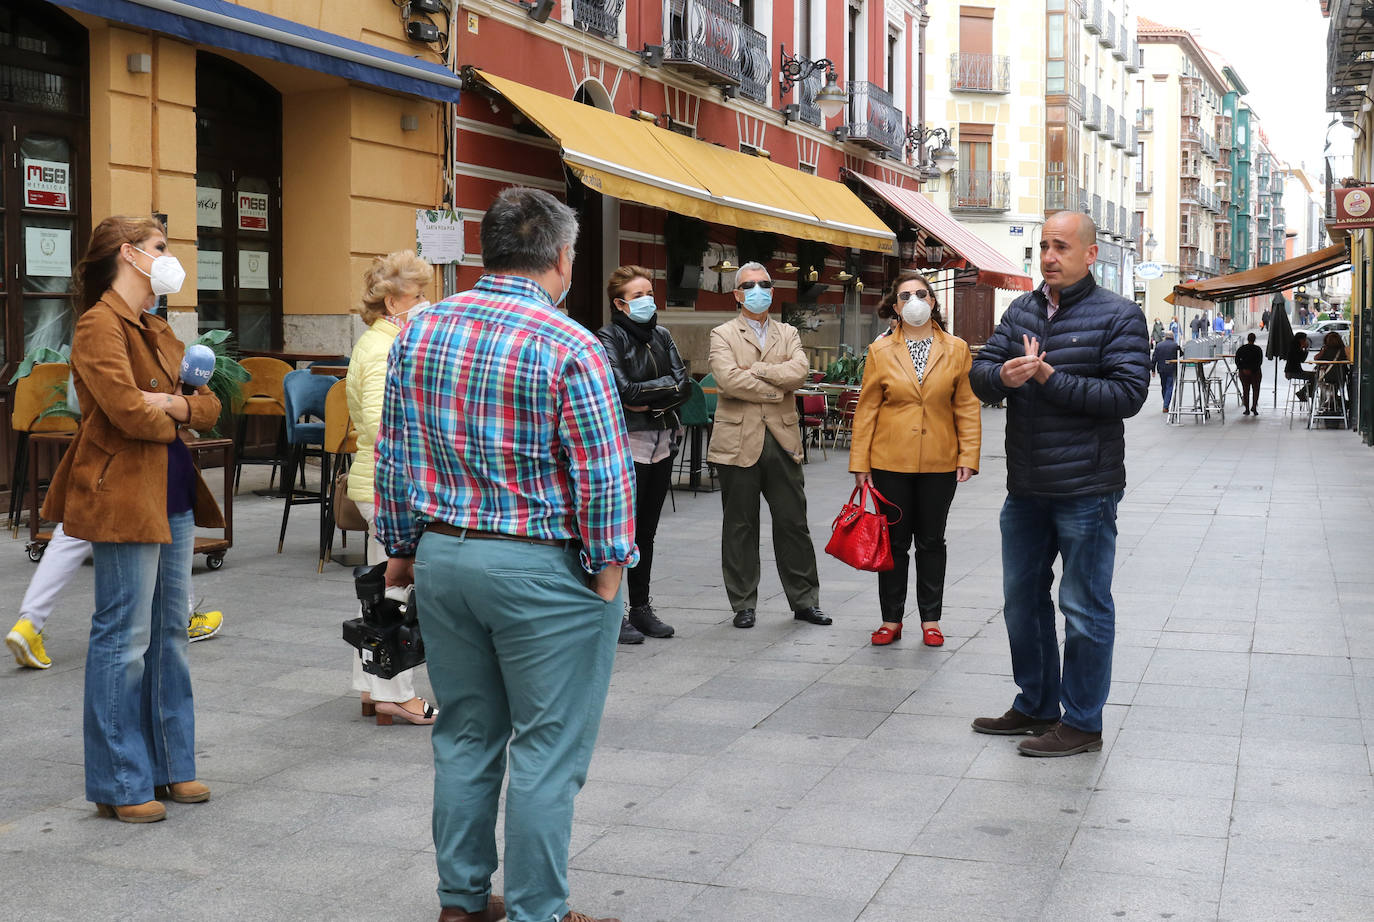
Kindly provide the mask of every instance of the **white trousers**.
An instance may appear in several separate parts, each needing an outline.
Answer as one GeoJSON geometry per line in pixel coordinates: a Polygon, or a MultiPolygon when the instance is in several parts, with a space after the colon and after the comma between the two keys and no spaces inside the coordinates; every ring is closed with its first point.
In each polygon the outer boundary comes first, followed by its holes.
{"type": "MultiPolygon", "coordinates": [[[[403,671],[391,679],[383,679],[365,672],[362,667],[361,660],[356,651],[352,657],[352,686],[355,691],[368,693],[373,701],[400,703],[406,702],[416,697],[413,669],[403,671]]],[[[375,503],[356,503],[369,528],[366,544],[366,564],[371,565],[386,560],[386,551],[374,538],[375,503]]]]}
{"type": "MultiPolygon", "coordinates": [[[[45,549],[20,606],[20,617],[29,620],[35,630],[40,632],[56,605],[57,597],[92,553],[91,542],[68,536],[59,522],[54,528],[52,538],[45,549]]],[[[194,595],[188,599],[189,612],[194,613],[194,595]]]]}

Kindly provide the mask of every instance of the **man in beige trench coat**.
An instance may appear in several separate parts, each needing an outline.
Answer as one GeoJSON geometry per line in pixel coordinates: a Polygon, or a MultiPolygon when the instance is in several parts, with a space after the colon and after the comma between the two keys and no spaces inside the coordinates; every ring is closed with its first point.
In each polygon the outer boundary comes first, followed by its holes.
{"type": "Polygon", "coordinates": [[[750,262],[738,269],[734,294],[742,309],[739,316],[711,330],[709,363],[719,392],[708,458],[719,471],[723,511],[721,546],[723,579],[737,629],[754,627],[760,569],[760,495],[768,501],[773,524],[773,544],[779,576],[795,619],[826,626],[832,622],[818,607],[819,584],[815,554],[807,524],[801,441],[793,392],[805,382],[809,366],[795,327],[769,318],[773,281],[763,265],[750,262]]]}

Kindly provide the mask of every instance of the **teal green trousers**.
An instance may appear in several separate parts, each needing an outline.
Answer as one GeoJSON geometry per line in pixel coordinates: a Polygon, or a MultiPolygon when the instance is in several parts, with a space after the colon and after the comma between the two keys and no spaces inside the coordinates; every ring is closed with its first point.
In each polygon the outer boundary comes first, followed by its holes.
{"type": "Polygon", "coordinates": [[[568,911],[567,867],[574,798],[584,784],[607,693],[623,608],[621,597],[608,603],[590,589],[574,550],[510,541],[455,537],[428,531],[420,541],[415,562],[416,597],[429,674],[439,711],[432,733],[435,768],[433,827],[441,904],[475,912],[485,907],[497,861],[495,833],[499,797],[509,761],[505,824],[504,894],[510,922],[558,922],[568,911]]]}

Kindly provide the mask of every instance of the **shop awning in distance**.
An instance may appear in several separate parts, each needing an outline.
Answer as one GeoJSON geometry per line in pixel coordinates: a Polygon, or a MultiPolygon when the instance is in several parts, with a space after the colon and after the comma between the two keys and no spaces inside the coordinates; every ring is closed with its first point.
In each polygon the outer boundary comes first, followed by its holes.
{"type": "Polygon", "coordinates": [[[848,170],[845,177],[859,183],[888,204],[916,227],[939,240],[965,263],[965,268],[977,269],[979,283],[1001,289],[1027,292],[1033,288],[1033,280],[989,244],[963,227],[952,217],[915,190],[906,189],[848,170]]]}
{"type": "Polygon", "coordinates": [[[441,63],[415,58],[220,0],[52,0],[56,5],[174,36],[196,43],[277,61],[377,87],[444,102],[458,102],[462,80],[441,63]]]}
{"type": "Polygon", "coordinates": [[[471,75],[503,97],[559,145],[563,162],[588,187],[613,197],[687,215],[709,222],[871,251],[891,253],[896,239],[890,228],[841,183],[807,175],[764,159],[724,148],[474,69],[471,75]]]}
{"type": "Polygon", "coordinates": [[[1212,303],[1228,301],[1280,291],[1298,284],[1337,274],[1349,268],[1349,258],[1344,244],[1337,244],[1317,251],[1270,264],[1219,277],[1180,284],[1165,298],[1166,302],[1183,307],[1210,307],[1212,303]]]}

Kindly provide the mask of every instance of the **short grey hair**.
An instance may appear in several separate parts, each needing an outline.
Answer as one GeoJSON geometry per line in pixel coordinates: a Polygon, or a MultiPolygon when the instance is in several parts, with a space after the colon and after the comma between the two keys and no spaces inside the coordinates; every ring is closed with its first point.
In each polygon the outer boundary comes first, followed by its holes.
{"type": "Polygon", "coordinates": [[[741,272],[749,270],[754,270],[761,271],[771,279],[771,275],[763,264],[756,261],[750,261],[741,265],[736,271],[736,275],[741,272]]]}
{"type": "Polygon", "coordinates": [[[544,272],[556,266],[560,250],[574,246],[578,232],[577,213],[548,192],[531,188],[515,186],[502,190],[483,216],[480,229],[483,264],[487,272],[515,274],[544,272]]]}

